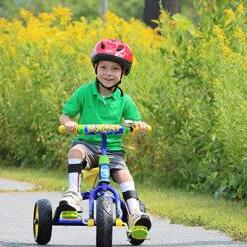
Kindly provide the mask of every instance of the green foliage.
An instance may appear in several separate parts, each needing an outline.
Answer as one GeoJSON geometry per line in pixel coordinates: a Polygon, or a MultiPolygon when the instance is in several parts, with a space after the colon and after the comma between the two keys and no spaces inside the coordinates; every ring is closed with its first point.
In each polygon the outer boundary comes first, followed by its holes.
{"type": "MultiPolygon", "coordinates": [[[[156,64],[149,69],[150,74],[149,97],[142,98],[141,103],[146,109],[146,116],[152,123],[154,132],[149,139],[150,145],[140,145],[136,156],[141,158],[141,165],[135,168],[144,167],[146,177],[151,174],[161,183],[191,190],[210,192],[217,198],[222,196],[229,199],[238,200],[247,198],[246,188],[247,182],[246,177],[247,173],[246,150],[247,133],[246,128],[247,113],[246,108],[246,81],[247,77],[246,62],[246,17],[246,9],[240,4],[231,9],[222,10],[215,5],[211,6],[210,10],[201,8],[200,22],[195,27],[191,22],[181,15],[175,15],[172,19],[164,12],[162,13],[158,30],[167,40],[160,49],[160,57],[152,60],[156,64]],[[149,162],[149,169],[143,163],[149,162]]],[[[136,169],[142,177],[144,170],[136,169]]]]}
{"type": "MultiPolygon", "coordinates": [[[[238,38],[236,31],[240,29],[246,30],[246,24],[243,23],[245,16],[243,12],[240,4],[235,12],[230,9],[211,13],[218,18],[216,26],[213,21],[204,26],[200,24],[198,30],[190,29],[186,32],[177,32],[176,28],[167,32],[167,27],[160,29],[166,31],[165,35],[170,36],[173,42],[167,42],[176,46],[173,51],[165,48],[166,56],[172,63],[170,67],[173,68],[173,75],[168,79],[169,83],[165,83],[163,91],[167,93],[172,92],[170,98],[168,95],[169,102],[165,102],[165,117],[171,129],[170,134],[167,139],[169,148],[164,154],[173,159],[168,163],[175,164],[174,176],[170,171],[167,179],[175,179],[171,183],[176,183],[180,186],[186,186],[190,189],[202,190],[215,192],[215,196],[224,196],[231,199],[237,199],[246,198],[246,178],[246,130],[245,126],[246,118],[246,98],[245,81],[247,76],[245,63],[246,51],[239,47],[246,46],[246,32],[243,39],[238,38]]],[[[168,22],[163,15],[163,24],[168,22]]],[[[162,95],[156,100],[161,102],[162,95]]],[[[159,119],[163,116],[159,115],[159,119]]]]}

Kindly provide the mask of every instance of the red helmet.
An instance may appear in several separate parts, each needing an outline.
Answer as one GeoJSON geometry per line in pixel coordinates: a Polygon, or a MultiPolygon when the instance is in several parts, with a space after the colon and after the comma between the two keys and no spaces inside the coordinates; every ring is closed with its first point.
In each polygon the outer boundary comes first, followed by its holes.
{"type": "Polygon", "coordinates": [[[119,40],[113,39],[107,39],[99,41],[96,45],[91,55],[91,60],[93,64],[94,65],[100,61],[101,60],[106,60],[115,62],[120,64],[124,67],[123,68],[125,75],[129,74],[131,68],[133,57],[133,55],[128,45],[119,40]]]}

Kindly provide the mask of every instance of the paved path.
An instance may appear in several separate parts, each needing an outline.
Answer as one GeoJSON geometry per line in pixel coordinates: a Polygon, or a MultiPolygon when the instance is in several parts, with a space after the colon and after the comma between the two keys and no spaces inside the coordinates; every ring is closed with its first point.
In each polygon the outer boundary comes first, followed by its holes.
{"type": "MultiPolygon", "coordinates": [[[[60,193],[56,192],[16,192],[0,193],[0,246],[9,247],[22,247],[38,246],[34,243],[32,229],[32,221],[33,207],[36,200],[43,198],[49,199],[52,203],[54,211],[60,196],[60,193]]],[[[237,247],[247,246],[247,243],[233,241],[224,234],[216,231],[206,230],[200,227],[190,227],[174,224],[170,224],[168,220],[161,219],[157,217],[152,217],[153,226],[150,232],[150,240],[148,240],[141,246],[166,247],[237,247]]],[[[95,246],[95,228],[69,226],[65,227],[59,226],[54,226],[53,229],[52,238],[49,246],[55,247],[90,246],[95,246]]],[[[130,246],[126,240],[126,234],[124,228],[114,228],[113,239],[114,246],[122,246],[120,247],[130,246]]],[[[11,189],[30,189],[30,184],[15,183],[9,184],[12,181],[8,181],[9,188],[6,184],[4,188],[11,189]]],[[[2,179],[0,182],[0,186],[4,185],[2,179]]]]}
{"type": "Polygon", "coordinates": [[[16,180],[2,179],[0,177],[0,190],[13,191],[26,191],[30,190],[34,187],[31,183],[15,181],[16,180]]]}

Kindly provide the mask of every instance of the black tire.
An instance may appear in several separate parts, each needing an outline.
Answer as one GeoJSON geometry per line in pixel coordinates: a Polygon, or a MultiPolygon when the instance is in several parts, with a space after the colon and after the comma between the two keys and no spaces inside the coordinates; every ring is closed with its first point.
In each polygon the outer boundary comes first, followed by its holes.
{"type": "Polygon", "coordinates": [[[33,220],[33,233],[35,242],[39,244],[40,245],[44,245],[48,243],[50,241],[52,232],[52,207],[50,202],[46,199],[41,199],[36,202],[34,207],[33,220]]]}
{"type": "Polygon", "coordinates": [[[97,197],[96,212],[96,246],[99,247],[112,247],[112,240],[113,220],[113,203],[112,198],[111,198],[107,196],[103,195],[98,198],[97,197]]]}
{"type": "Polygon", "coordinates": [[[130,236],[127,238],[129,239],[129,243],[135,246],[141,245],[145,240],[141,240],[135,239],[130,236]]]}

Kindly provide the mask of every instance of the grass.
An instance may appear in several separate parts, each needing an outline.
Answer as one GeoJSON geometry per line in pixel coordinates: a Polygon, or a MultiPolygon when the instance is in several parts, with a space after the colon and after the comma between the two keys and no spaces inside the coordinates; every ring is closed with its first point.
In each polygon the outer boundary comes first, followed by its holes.
{"type": "Polygon", "coordinates": [[[2,178],[13,179],[20,181],[30,182],[36,185],[34,189],[34,190],[43,191],[62,191],[66,189],[67,185],[67,179],[66,174],[65,174],[60,171],[50,171],[46,169],[36,170],[38,169],[30,168],[21,168],[11,167],[5,166],[1,160],[0,162],[0,177],[2,178]]]}
{"type": "MultiPolygon", "coordinates": [[[[149,212],[156,215],[170,219],[171,223],[175,223],[193,226],[202,226],[207,229],[216,229],[226,233],[235,240],[247,241],[247,206],[246,202],[232,202],[221,199],[219,200],[215,200],[207,195],[203,195],[164,188],[157,188],[157,186],[148,184],[148,185],[138,182],[136,182],[138,186],[138,193],[141,199],[144,201],[149,212]]],[[[37,185],[34,190],[57,191],[64,191],[67,187],[67,175],[58,171],[39,170],[31,168],[18,168],[8,167],[0,162],[0,177],[33,183],[37,185]]],[[[0,194],[5,191],[0,190],[0,194]]]]}
{"type": "Polygon", "coordinates": [[[221,199],[216,200],[208,195],[202,195],[170,189],[159,189],[152,187],[145,187],[141,185],[138,191],[141,198],[146,202],[148,202],[149,211],[153,213],[170,219],[172,224],[173,223],[195,226],[202,226],[207,229],[216,229],[226,233],[235,240],[247,241],[247,207],[246,202],[232,202],[221,199]]]}

